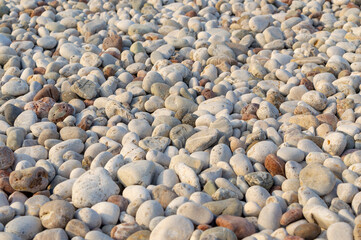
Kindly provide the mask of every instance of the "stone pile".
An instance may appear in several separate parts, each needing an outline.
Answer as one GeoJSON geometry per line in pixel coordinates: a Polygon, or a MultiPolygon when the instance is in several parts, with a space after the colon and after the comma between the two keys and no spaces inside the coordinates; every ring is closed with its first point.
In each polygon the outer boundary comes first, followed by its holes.
{"type": "Polygon", "coordinates": [[[148,0],[69,0],[0,0],[0,240],[34,239],[85,240],[238,240],[284,240],[344,240],[361,239],[361,26],[361,0],[148,0]]]}

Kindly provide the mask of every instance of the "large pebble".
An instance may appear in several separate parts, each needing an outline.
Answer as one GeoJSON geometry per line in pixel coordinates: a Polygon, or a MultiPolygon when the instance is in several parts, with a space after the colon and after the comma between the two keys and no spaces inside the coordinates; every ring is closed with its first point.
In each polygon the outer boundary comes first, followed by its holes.
{"type": "Polygon", "coordinates": [[[336,183],[336,179],[334,174],[327,168],[318,163],[313,163],[308,165],[303,169],[301,171],[299,177],[301,186],[309,187],[311,189],[321,196],[325,195],[331,192],[333,189],[336,183]]]}
{"type": "Polygon", "coordinates": [[[83,207],[90,207],[99,202],[104,201],[110,197],[111,195],[115,195],[119,193],[120,189],[119,188],[110,177],[108,172],[102,168],[99,167],[88,171],[80,176],[75,182],[72,189],[72,201],[74,206],[78,208],[83,207]]]}

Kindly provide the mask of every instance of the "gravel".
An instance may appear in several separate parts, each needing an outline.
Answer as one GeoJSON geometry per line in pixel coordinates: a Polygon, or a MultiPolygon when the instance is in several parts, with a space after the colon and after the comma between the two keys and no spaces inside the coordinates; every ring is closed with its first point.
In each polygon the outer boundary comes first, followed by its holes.
{"type": "Polygon", "coordinates": [[[71,239],[162,240],[311,239],[348,240],[361,238],[361,126],[361,99],[360,94],[361,74],[361,0],[312,1],[308,0],[201,0],[164,0],[78,1],[0,0],[0,239],[71,239]]]}

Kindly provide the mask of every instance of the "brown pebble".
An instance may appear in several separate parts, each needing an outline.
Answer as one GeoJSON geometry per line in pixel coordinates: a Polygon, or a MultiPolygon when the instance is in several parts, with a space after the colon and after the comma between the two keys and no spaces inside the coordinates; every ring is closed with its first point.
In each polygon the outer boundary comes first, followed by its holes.
{"type": "Polygon", "coordinates": [[[208,79],[204,79],[204,78],[199,81],[200,86],[204,87],[206,84],[207,83],[211,81],[208,79]]]}
{"type": "Polygon", "coordinates": [[[114,76],[116,72],[116,70],[112,67],[108,65],[109,66],[104,67],[103,72],[105,77],[108,78],[111,76],[114,76]]]}
{"type": "Polygon", "coordinates": [[[208,89],[204,89],[203,91],[202,89],[201,95],[205,97],[206,100],[210,99],[215,97],[216,95],[212,90],[208,89]]]}
{"type": "Polygon", "coordinates": [[[296,227],[294,231],[294,235],[298,236],[305,239],[306,240],[312,240],[316,238],[321,232],[321,228],[316,224],[312,223],[304,223],[306,224],[302,224],[296,227]]]}
{"type": "Polygon", "coordinates": [[[304,238],[297,236],[293,236],[289,235],[285,237],[284,240],[304,240],[304,238]]]}
{"type": "Polygon", "coordinates": [[[39,191],[43,190],[47,187],[48,183],[48,174],[46,170],[44,168],[40,167],[30,167],[32,168],[28,168],[11,172],[9,179],[11,186],[14,190],[35,193],[39,191]]]}
{"type": "Polygon", "coordinates": [[[47,197],[51,197],[49,196],[51,195],[49,190],[42,190],[44,191],[39,191],[34,194],[35,195],[42,195],[47,197]]]}
{"type": "Polygon", "coordinates": [[[94,119],[91,115],[89,115],[85,116],[84,118],[82,118],[80,122],[77,126],[85,131],[89,130],[92,124],[94,119]]]}
{"type": "Polygon", "coordinates": [[[42,99],[40,98],[48,97],[52,98],[56,101],[58,101],[60,97],[60,93],[58,89],[53,85],[44,85],[44,87],[34,96],[33,101],[36,101],[42,99]]]}
{"type": "Polygon", "coordinates": [[[309,91],[314,90],[314,86],[312,82],[309,80],[305,78],[302,78],[300,82],[300,85],[304,85],[309,91]]]}
{"type": "Polygon", "coordinates": [[[113,195],[109,197],[107,201],[115,204],[120,208],[120,212],[125,211],[126,211],[127,207],[128,207],[129,201],[122,196],[120,195],[113,195]]]}
{"type": "Polygon", "coordinates": [[[246,219],[241,217],[234,216],[228,215],[222,215],[218,217],[217,216],[216,223],[218,226],[224,227],[229,229],[235,233],[238,239],[242,239],[251,235],[255,233],[256,229],[254,225],[246,219]]]}
{"type": "Polygon", "coordinates": [[[285,176],[285,162],[282,160],[278,158],[276,154],[268,154],[265,160],[265,167],[272,176],[278,175],[285,176]]]}
{"type": "Polygon", "coordinates": [[[147,72],[143,70],[140,70],[139,72],[138,70],[137,77],[144,78],[146,76],[147,72]]]}
{"type": "Polygon", "coordinates": [[[33,69],[34,73],[35,74],[39,74],[44,75],[46,71],[46,69],[42,67],[38,67],[33,69]]]}
{"type": "Polygon", "coordinates": [[[45,8],[43,7],[38,7],[34,9],[30,15],[31,18],[36,16],[40,16],[44,11],[45,13],[45,8]]]}
{"type": "Polygon", "coordinates": [[[259,54],[258,53],[263,50],[263,48],[254,48],[253,51],[255,54],[259,54]]]}
{"type": "Polygon", "coordinates": [[[10,172],[9,172],[5,170],[0,170],[0,189],[4,191],[4,192],[8,194],[12,194],[15,190],[11,187],[9,180],[10,172]]]}
{"type": "Polygon", "coordinates": [[[107,52],[102,52],[99,54],[100,56],[104,53],[106,53],[118,59],[122,58],[121,57],[121,55],[115,51],[105,51],[107,52]]]}
{"type": "Polygon", "coordinates": [[[84,100],[84,105],[85,103],[86,107],[92,106],[94,104],[94,100],[89,99],[85,99],[87,100],[84,100]]]}
{"type": "Polygon", "coordinates": [[[184,15],[191,18],[197,16],[197,13],[193,10],[189,11],[184,15]]]}
{"type": "Polygon", "coordinates": [[[104,39],[103,44],[103,49],[106,50],[113,47],[119,49],[121,52],[122,48],[122,38],[118,35],[113,34],[113,35],[110,36],[104,39]]]}
{"type": "Polygon", "coordinates": [[[65,228],[65,230],[69,237],[72,238],[76,236],[80,236],[80,237],[84,238],[86,234],[90,231],[87,225],[83,222],[77,219],[71,219],[67,224],[65,228]]]}
{"type": "Polygon", "coordinates": [[[204,231],[208,229],[212,228],[212,226],[205,224],[200,224],[202,225],[198,225],[197,228],[198,229],[204,231]]]}
{"type": "Polygon", "coordinates": [[[34,111],[39,118],[44,118],[48,117],[48,114],[50,110],[54,105],[55,104],[55,100],[52,98],[48,97],[44,97],[36,101],[33,101],[28,103],[24,106],[24,110],[30,110],[34,111]]]}
{"type": "Polygon", "coordinates": [[[283,214],[280,220],[280,224],[284,226],[286,226],[293,222],[294,222],[302,218],[303,216],[302,209],[298,208],[296,208],[288,211],[283,214]]]}
{"type": "Polygon", "coordinates": [[[177,196],[177,194],[173,191],[167,187],[163,185],[157,185],[159,186],[155,186],[152,190],[152,193],[154,200],[158,201],[162,206],[164,208],[166,208],[170,202],[176,198],[177,196]]]}

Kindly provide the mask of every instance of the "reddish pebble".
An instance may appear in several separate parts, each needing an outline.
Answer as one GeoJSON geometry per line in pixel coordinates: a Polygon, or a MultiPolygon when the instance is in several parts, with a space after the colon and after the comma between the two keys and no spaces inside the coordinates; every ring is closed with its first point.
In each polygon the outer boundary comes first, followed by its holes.
{"type": "Polygon", "coordinates": [[[309,91],[314,90],[314,86],[312,82],[309,80],[305,78],[302,78],[300,82],[300,85],[304,85],[309,91]]]}
{"type": "Polygon", "coordinates": [[[15,191],[11,186],[9,180],[10,172],[9,172],[5,170],[0,170],[0,189],[9,194],[13,193],[15,191]]]}
{"type": "Polygon", "coordinates": [[[77,126],[78,127],[84,130],[85,131],[89,130],[92,124],[94,119],[93,118],[91,115],[89,115],[85,116],[84,118],[82,118],[80,122],[77,126]]]}
{"type": "Polygon", "coordinates": [[[28,103],[24,106],[24,110],[30,110],[34,111],[39,118],[44,118],[48,117],[48,114],[50,110],[54,105],[55,104],[55,100],[49,97],[44,97],[37,101],[33,101],[28,103]]]}
{"type": "Polygon", "coordinates": [[[33,69],[34,73],[35,74],[39,74],[44,75],[46,71],[46,69],[42,67],[38,67],[33,69]]]}
{"type": "Polygon", "coordinates": [[[191,18],[192,17],[198,16],[197,15],[197,13],[193,10],[189,11],[184,15],[191,18]]]}
{"type": "Polygon", "coordinates": [[[255,226],[250,222],[247,219],[240,217],[228,215],[220,215],[216,220],[216,224],[219,226],[224,227],[229,229],[235,233],[238,239],[242,239],[251,235],[255,233],[256,231],[255,226]]]}
{"type": "Polygon", "coordinates": [[[298,208],[294,208],[296,209],[292,209],[284,213],[281,218],[280,223],[281,225],[286,226],[293,222],[294,222],[302,218],[303,216],[302,209],[298,208]]]}
{"type": "Polygon", "coordinates": [[[208,229],[212,228],[212,226],[205,224],[200,224],[202,225],[198,225],[197,228],[198,229],[204,231],[208,229]]]}
{"type": "Polygon", "coordinates": [[[285,176],[285,162],[277,157],[276,154],[268,154],[265,160],[265,167],[272,176],[279,175],[285,176]]]}
{"type": "Polygon", "coordinates": [[[207,83],[211,81],[207,79],[201,79],[199,82],[200,86],[204,87],[206,84],[207,83]]]}
{"type": "Polygon", "coordinates": [[[205,97],[206,101],[208,99],[214,98],[216,95],[212,90],[208,89],[204,89],[203,91],[202,89],[201,95],[205,97]]]}
{"type": "Polygon", "coordinates": [[[107,201],[117,205],[120,209],[121,213],[123,211],[126,211],[127,208],[129,203],[127,199],[126,199],[120,195],[113,195],[109,197],[107,201]]]}
{"type": "Polygon", "coordinates": [[[288,235],[290,236],[287,236],[283,239],[286,240],[304,240],[304,238],[298,236],[294,236],[288,235]]]}
{"type": "Polygon", "coordinates": [[[84,104],[87,106],[85,107],[92,106],[94,104],[94,100],[89,99],[85,99],[84,102],[84,104]]]}

